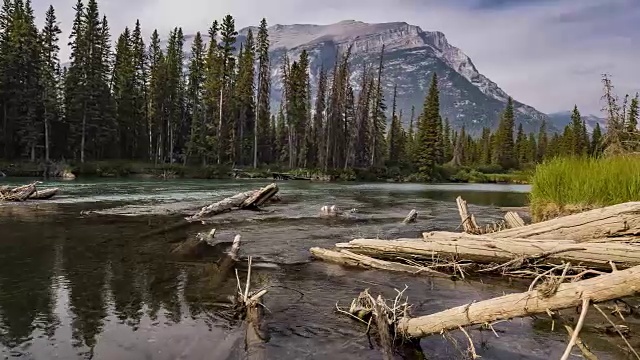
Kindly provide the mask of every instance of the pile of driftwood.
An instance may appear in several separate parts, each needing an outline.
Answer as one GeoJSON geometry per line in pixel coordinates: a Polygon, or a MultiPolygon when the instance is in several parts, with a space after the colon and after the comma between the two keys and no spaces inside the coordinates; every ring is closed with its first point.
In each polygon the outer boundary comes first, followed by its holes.
{"type": "Polygon", "coordinates": [[[41,182],[36,182],[17,187],[5,186],[0,187],[0,201],[15,202],[20,202],[30,200],[48,200],[60,192],[59,188],[38,189],[37,186],[41,182]]]}
{"type": "MultiPolygon", "coordinates": [[[[412,317],[408,311],[409,305],[400,301],[401,294],[390,303],[381,297],[374,298],[365,290],[344,312],[376,327],[385,358],[390,358],[398,339],[402,345],[416,344],[415,339],[452,330],[460,330],[468,337],[465,326],[476,325],[489,325],[496,321],[538,314],[545,314],[582,305],[581,315],[562,360],[567,359],[572,348],[577,344],[585,356],[588,350],[578,338],[589,305],[634,295],[640,293],[640,202],[630,202],[526,226],[517,213],[508,213],[502,223],[481,227],[462,199],[457,198],[463,233],[435,231],[422,234],[422,238],[389,240],[371,239],[356,239],[347,243],[337,243],[335,249],[312,248],[311,253],[315,258],[344,265],[407,273],[415,275],[467,278],[487,274],[495,274],[533,279],[528,291],[469,304],[422,317],[412,317]]],[[[633,354],[640,359],[630,345],[633,354]]]]}

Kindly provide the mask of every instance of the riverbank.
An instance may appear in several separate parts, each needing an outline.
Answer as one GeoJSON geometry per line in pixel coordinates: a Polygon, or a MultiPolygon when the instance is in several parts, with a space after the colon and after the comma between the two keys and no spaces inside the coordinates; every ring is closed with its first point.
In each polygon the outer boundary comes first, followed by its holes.
{"type": "MultiPolygon", "coordinates": [[[[81,164],[67,163],[56,163],[49,166],[49,177],[58,177],[62,174],[72,174],[78,177],[120,178],[147,178],[170,179],[178,178],[193,179],[225,179],[240,178],[263,179],[304,179],[314,181],[355,181],[378,182],[421,182],[522,184],[527,184],[531,174],[525,171],[501,173],[499,168],[480,168],[441,166],[437,169],[435,178],[430,181],[426,181],[419,175],[407,169],[389,168],[353,169],[323,171],[311,169],[300,169],[290,170],[277,167],[269,167],[240,169],[225,165],[198,166],[177,164],[158,164],[123,161],[100,161],[81,164]]],[[[33,178],[45,176],[46,169],[44,164],[28,162],[0,162],[0,171],[10,177],[28,177],[33,178]]]]}
{"type": "Polygon", "coordinates": [[[595,208],[621,203],[640,200],[640,156],[634,155],[599,158],[557,158],[539,165],[532,178],[532,188],[530,196],[530,203],[531,213],[535,221],[541,221],[559,216],[571,214],[595,208]]]}

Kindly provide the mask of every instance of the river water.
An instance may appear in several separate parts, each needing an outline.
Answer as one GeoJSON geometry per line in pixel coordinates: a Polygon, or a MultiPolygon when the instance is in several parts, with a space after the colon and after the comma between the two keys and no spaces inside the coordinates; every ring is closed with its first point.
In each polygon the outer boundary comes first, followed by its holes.
{"type": "MultiPolygon", "coordinates": [[[[139,236],[182,219],[183,213],[239,192],[263,186],[267,181],[189,181],[104,180],[58,183],[64,192],[53,200],[35,204],[0,204],[0,357],[26,359],[236,359],[243,351],[243,338],[240,328],[219,317],[216,304],[236,290],[236,277],[213,289],[214,258],[186,261],[170,254],[178,242],[215,226],[217,239],[230,241],[236,233],[242,236],[241,257],[253,256],[257,264],[252,274],[253,284],[270,286],[264,302],[267,308],[266,323],[270,337],[266,350],[268,359],[379,359],[381,352],[370,348],[363,326],[335,312],[336,301],[345,306],[365,288],[392,299],[396,290],[408,286],[407,294],[414,315],[426,314],[471,302],[526,289],[526,283],[492,279],[471,282],[436,279],[345,268],[311,260],[308,249],[314,246],[326,247],[358,237],[419,237],[424,230],[456,230],[460,222],[454,199],[462,195],[482,223],[502,217],[505,207],[524,206],[529,186],[489,185],[444,185],[280,182],[281,201],[262,212],[233,212],[217,216],[213,224],[194,226],[147,237],[139,236]],[[319,218],[319,208],[328,204],[344,209],[358,209],[353,218],[319,218]],[[404,216],[414,207],[419,213],[418,222],[404,226],[400,224],[404,216]]],[[[566,332],[550,331],[550,321],[543,319],[520,319],[495,325],[499,338],[490,332],[470,331],[482,359],[558,359],[566,346],[566,332]]],[[[429,359],[457,359],[467,347],[467,340],[452,332],[460,350],[441,335],[422,340],[422,348],[429,359]]],[[[592,344],[600,358],[616,358],[605,341],[592,344]]],[[[243,264],[239,278],[244,279],[247,266],[243,264]]]]}

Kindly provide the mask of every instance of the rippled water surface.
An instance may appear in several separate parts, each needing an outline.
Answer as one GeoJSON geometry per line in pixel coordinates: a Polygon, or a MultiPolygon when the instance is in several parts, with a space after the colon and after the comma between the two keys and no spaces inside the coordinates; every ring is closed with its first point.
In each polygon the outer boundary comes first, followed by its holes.
{"type": "MultiPolygon", "coordinates": [[[[526,202],[528,187],[500,185],[443,185],[280,182],[282,202],[268,207],[264,212],[233,212],[217,216],[213,224],[193,226],[146,237],[140,235],[171,224],[194,209],[236,193],[265,185],[267,181],[154,181],[114,180],[89,182],[80,181],[60,183],[63,193],[54,200],[33,204],[0,204],[0,357],[32,359],[237,359],[243,347],[241,328],[216,316],[216,305],[236,290],[235,275],[220,286],[213,286],[215,275],[214,259],[188,260],[170,255],[177,243],[215,226],[218,239],[231,241],[235,234],[242,234],[241,257],[254,256],[258,263],[252,276],[256,285],[271,285],[265,298],[267,327],[270,337],[266,350],[268,359],[381,359],[379,351],[370,348],[363,326],[334,312],[336,301],[346,306],[363,288],[392,297],[407,284],[407,294],[416,316],[526,288],[526,284],[494,280],[464,282],[350,269],[310,260],[309,247],[331,245],[357,237],[377,237],[382,238],[417,237],[425,230],[455,230],[460,223],[454,200],[460,194],[470,203],[470,209],[483,222],[500,218],[504,212],[501,207],[523,206],[526,202]],[[359,209],[352,219],[318,217],[320,206],[333,203],[342,209],[359,209]],[[401,226],[403,217],[414,207],[420,213],[418,223],[401,226]]],[[[549,331],[549,323],[525,319],[499,324],[500,338],[486,332],[471,331],[482,359],[558,359],[566,344],[566,333],[549,331]]],[[[438,335],[421,341],[428,359],[454,359],[462,356],[455,346],[438,335]]],[[[461,349],[466,349],[466,340],[453,333],[461,349]]],[[[244,278],[247,265],[241,265],[240,278],[244,278]]],[[[606,352],[598,353],[603,358],[615,358],[606,352]]]]}

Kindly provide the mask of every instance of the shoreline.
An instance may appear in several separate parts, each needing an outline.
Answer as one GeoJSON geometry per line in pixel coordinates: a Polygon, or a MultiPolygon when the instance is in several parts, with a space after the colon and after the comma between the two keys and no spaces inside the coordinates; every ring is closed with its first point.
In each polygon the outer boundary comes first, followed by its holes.
{"type": "MultiPolygon", "coordinates": [[[[529,184],[529,175],[525,173],[485,174],[471,168],[448,168],[442,167],[437,178],[430,181],[425,181],[417,174],[410,171],[401,172],[397,169],[382,168],[374,169],[356,169],[338,170],[326,172],[317,170],[299,169],[292,170],[273,167],[241,169],[223,165],[201,166],[174,164],[154,164],[118,161],[108,162],[90,162],[83,164],[75,164],[53,163],[49,165],[48,178],[52,179],[71,180],[78,178],[126,178],[149,179],[258,179],[289,180],[302,180],[318,182],[333,182],[352,181],[414,183],[469,183],[492,184],[529,184]]],[[[0,170],[9,178],[45,178],[45,165],[40,163],[18,162],[14,163],[0,162],[0,170]]]]}

